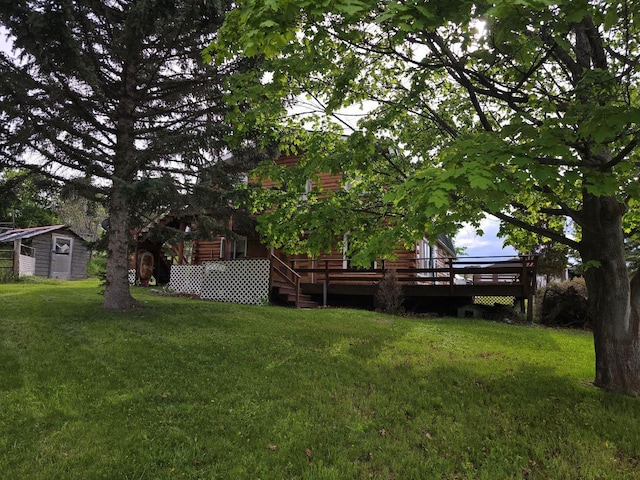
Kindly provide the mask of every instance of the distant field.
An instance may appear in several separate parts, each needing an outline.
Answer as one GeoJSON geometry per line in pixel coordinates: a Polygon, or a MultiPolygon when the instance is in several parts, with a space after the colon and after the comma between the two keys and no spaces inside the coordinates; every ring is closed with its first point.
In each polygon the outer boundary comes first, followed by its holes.
{"type": "Polygon", "coordinates": [[[129,313],[103,312],[97,281],[70,282],[46,281],[0,285],[0,477],[10,479],[499,479],[640,479],[640,399],[612,395],[593,388],[593,344],[589,333],[518,326],[468,319],[408,319],[361,311],[337,309],[300,310],[271,307],[251,307],[161,296],[142,289],[133,290],[144,306],[129,313]]]}

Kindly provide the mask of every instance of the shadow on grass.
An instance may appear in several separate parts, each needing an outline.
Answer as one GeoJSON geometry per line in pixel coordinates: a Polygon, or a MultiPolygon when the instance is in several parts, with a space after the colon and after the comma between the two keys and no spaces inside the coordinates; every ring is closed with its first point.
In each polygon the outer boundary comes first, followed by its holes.
{"type": "Polygon", "coordinates": [[[24,382],[22,377],[20,364],[16,355],[13,355],[5,353],[0,353],[0,391],[5,391],[5,392],[18,389],[22,387],[24,382]]]}

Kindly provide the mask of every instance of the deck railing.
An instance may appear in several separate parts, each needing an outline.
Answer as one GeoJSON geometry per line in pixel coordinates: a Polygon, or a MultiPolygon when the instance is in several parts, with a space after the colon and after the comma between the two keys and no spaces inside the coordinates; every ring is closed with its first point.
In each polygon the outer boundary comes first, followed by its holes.
{"type": "MultiPolygon", "coordinates": [[[[388,266],[386,261],[377,262],[372,268],[360,268],[352,267],[349,261],[341,258],[299,259],[290,260],[291,269],[300,274],[302,283],[323,283],[327,284],[346,283],[369,284],[381,280],[389,270],[394,269],[400,284],[422,285],[516,285],[535,290],[536,272],[536,256],[522,256],[517,258],[510,257],[506,260],[496,260],[497,257],[486,258],[474,257],[436,259],[440,266],[424,268],[388,266]]],[[[417,259],[416,264],[425,264],[424,259],[417,259]]]]}
{"type": "MultiPolygon", "coordinates": [[[[460,258],[416,259],[415,265],[436,265],[428,268],[405,267],[383,261],[376,263],[370,268],[353,268],[348,261],[341,258],[295,259],[289,261],[290,269],[285,272],[294,272],[299,276],[288,281],[296,285],[296,292],[306,288],[317,288],[320,284],[323,300],[323,305],[327,305],[327,299],[330,291],[334,293],[343,291],[348,287],[350,292],[371,292],[372,286],[384,278],[391,269],[395,270],[399,283],[418,295],[445,296],[509,296],[520,300],[526,307],[527,320],[532,321],[532,303],[536,288],[536,276],[537,258],[533,256],[515,257],[472,257],[460,258]]],[[[276,256],[272,256],[272,265],[286,264],[276,256]]],[[[279,276],[284,277],[285,273],[278,270],[279,276]]]]}

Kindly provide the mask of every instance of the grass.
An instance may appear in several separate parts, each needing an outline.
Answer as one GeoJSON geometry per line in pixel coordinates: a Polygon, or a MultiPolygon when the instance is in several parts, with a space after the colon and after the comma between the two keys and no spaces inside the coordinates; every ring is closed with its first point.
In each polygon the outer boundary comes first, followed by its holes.
{"type": "Polygon", "coordinates": [[[0,286],[0,471],[6,479],[393,479],[640,479],[640,399],[612,395],[591,386],[594,358],[589,333],[516,326],[466,319],[410,319],[342,309],[308,310],[242,306],[160,296],[139,288],[134,291],[144,306],[130,313],[103,312],[97,281],[69,282],[45,281],[0,286]]]}

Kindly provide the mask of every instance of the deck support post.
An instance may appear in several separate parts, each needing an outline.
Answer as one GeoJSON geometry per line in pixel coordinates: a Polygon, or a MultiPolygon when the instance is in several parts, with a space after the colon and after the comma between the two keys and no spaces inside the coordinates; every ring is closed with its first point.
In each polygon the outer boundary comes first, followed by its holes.
{"type": "Polygon", "coordinates": [[[323,286],[323,306],[327,307],[327,302],[329,285],[330,281],[329,276],[330,275],[329,270],[329,261],[326,259],[324,260],[325,264],[325,276],[323,286]]]}
{"type": "Polygon", "coordinates": [[[448,267],[449,271],[449,279],[450,293],[453,297],[455,286],[455,275],[453,269],[453,258],[449,257],[447,260],[448,267]]]}
{"type": "Polygon", "coordinates": [[[326,279],[325,280],[323,283],[323,307],[327,307],[328,291],[328,283],[326,279]]]}

